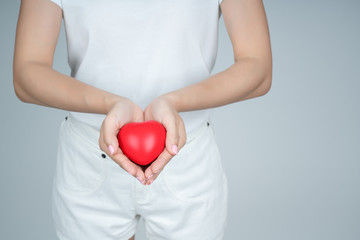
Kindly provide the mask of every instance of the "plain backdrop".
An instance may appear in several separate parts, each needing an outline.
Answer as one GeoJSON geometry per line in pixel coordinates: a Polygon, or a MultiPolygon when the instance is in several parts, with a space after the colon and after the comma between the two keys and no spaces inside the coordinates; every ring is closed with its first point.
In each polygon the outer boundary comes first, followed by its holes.
{"type": "MultiPolygon", "coordinates": [[[[264,0],[270,28],[273,56],[273,83],[270,92],[265,96],[232,104],[216,109],[213,119],[218,144],[229,183],[229,209],[228,224],[225,239],[268,240],[360,240],[360,84],[359,80],[360,68],[360,2],[356,0],[335,1],[331,0],[298,1],[284,0],[264,0]]],[[[9,240],[45,240],[56,239],[50,209],[52,179],[55,168],[58,129],[66,111],[22,103],[15,96],[12,84],[12,67],[15,33],[20,2],[13,0],[1,0],[0,5],[0,77],[1,129],[0,142],[1,157],[0,178],[0,239],[9,240]]],[[[224,70],[233,63],[232,47],[222,17],[220,23],[218,57],[213,73],[224,70]]],[[[69,75],[64,29],[62,29],[56,52],[54,69],[69,75]]],[[[135,239],[145,239],[142,221],[135,239]]]]}

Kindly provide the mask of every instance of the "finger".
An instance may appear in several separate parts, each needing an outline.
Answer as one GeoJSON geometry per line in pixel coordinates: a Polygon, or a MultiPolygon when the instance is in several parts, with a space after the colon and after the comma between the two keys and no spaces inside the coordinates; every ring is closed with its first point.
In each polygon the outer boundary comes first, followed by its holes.
{"type": "Polygon", "coordinates": [[[104,141],[103,141],[101,137],[99,141],[100,147],[114,162],[115,162],[122,168],[131,175],[137,178],[142,184],[146,184],[145,178],[145,174],[143,170],[137,165],[132,162],[122,153],[121,149],[119,149],[117,154],[111,155],[104,141]]]}
{"type": "Polygon", "coordinates": [[[164,149],[164,150],[158,157],[155,161],[151,163],[151,164],[145,171],[145,179],[147,180],[151,180],[152,178],[152,182],[157,177],[164,168],[168,162],[172,159],[173,155],[168,152],[167,149],[164,149]]]}
{"type": "Polygon", "coordinates": [[[104,124],[103,125],[103,139],[105,143],[106,147],[111,155],[115,155],[118,153],[119,149],[119,145],[117,137],[118,131],[119,133],[120,126],[119,126],[112,120],[105,120],[104,124]]]}
{"type": "Polygon", "coordinates": [[[100,149],[104,152],[109,156],[111,155],[107,146],[104,140],[103,133],[103,124],[100,129],[99,144],[100,149]]]}
{"type": "Polygon", "coordinates": [[[181,121],[179,127],[179,138],[178,142],[179,150],[179,152],[181,148],[186,144],[187,138],[185,126],[183,122],[184,121],[181,121]]]}
{"type": "Polygon", "coordinates": [[[159,173],[154,173],[153,176],[151,176],[147,181],[146,179],[145,185],[149,185],[153,183],[157,178],[160,174],[162,172],[157,172],[159,173]]]}
{"type": "Polygon", "coordinates": [[[123,154],[119,152],[119,153],[113,156],[113,160],[122,168],[131,175],[138,179],[142,184],[145,184],[145,174],[141,167],[140,166],[135,164],[131,161],[123,154]]]}

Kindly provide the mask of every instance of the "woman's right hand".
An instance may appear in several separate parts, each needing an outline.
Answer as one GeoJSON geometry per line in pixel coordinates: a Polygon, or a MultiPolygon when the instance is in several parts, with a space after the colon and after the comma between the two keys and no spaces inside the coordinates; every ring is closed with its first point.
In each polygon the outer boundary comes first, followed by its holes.
{"type": "Polygon", "coordinates": [[[145,184],[145,176],[144,172],[140,166],[135,164],[131,161],[124,155],[119,147],[117,136],[119,131],[121,127],[127,123],[132,122],[140,122],[144,121],[144,116],[142,108],[130,100],[125,98],[123,98],[115,103],[107,114],[101,126],[100,131],[99,144],[102,151],[103,151],[117,163],[121,167],[131,175],[135,177],[143,184],[145,184]]]}

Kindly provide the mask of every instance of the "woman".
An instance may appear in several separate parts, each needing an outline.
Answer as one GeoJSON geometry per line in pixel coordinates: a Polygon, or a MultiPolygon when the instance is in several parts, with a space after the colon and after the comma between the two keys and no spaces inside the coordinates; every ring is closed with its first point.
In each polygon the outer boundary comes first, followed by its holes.
{"type": "Polygon", "coordinates": [[[272,62],[269,32],[262,0],[229,0],[135,1],[113,0],[106,1],[88,0],[22,0],[17,28],[13,68],[14,88],[19,99],[24,102],[62,109],[70,111],[61,125],[53,197],[53,213],[58,239],[133,239],[140,216],[144,218],[146,234],[149,239],[223,239],[227,214],[227,181],[214,137],[210,117],[213,108],[264,95],[270,90],[272,75],[272,62]],[[165,148],[156,160],[145,168],[130,161],[120,150],[116,136],[122,126],[130,122],[142,122],[154,119],[163,124],[167,132],[165,148]],[[216,59],[218,32],[218,19],[222,15],[233,46],[234,64],[220,73],[210,75],[216,59]],[[68,51],[68,60],[71,71],[70,77],[52,69],[52,62],[63,18],[65,26],[68,51]]]}

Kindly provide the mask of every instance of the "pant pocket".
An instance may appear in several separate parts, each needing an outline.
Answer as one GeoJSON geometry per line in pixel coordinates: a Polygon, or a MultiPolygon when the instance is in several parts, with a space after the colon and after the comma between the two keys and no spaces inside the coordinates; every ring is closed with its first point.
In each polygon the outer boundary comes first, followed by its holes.
{"type": "Polygon", "coordinates": [[[224,185],[223,171],[220,154],[218,150],[214,136],[212,132],[211,126],[206,126],[197,137],[184,146],[179,153],[166,166],[163,171],[163,176],[164,184],[168,191],[177,198],[184,201],[205,201],[217,195],[221,190],[224,185]]]}
{"type": "Polygon", "coordinates": [[[107,171],[105,158],[97,143],[90,141],[85,132],[76,131],[76,126],[73,126],[67,119],[62,122],[60,129],[57,156],[57,162],[54,181],[58,190],[69,194],[83,196],[91,194],[101,187],[106,177],[106,173],[107,171]]]}

